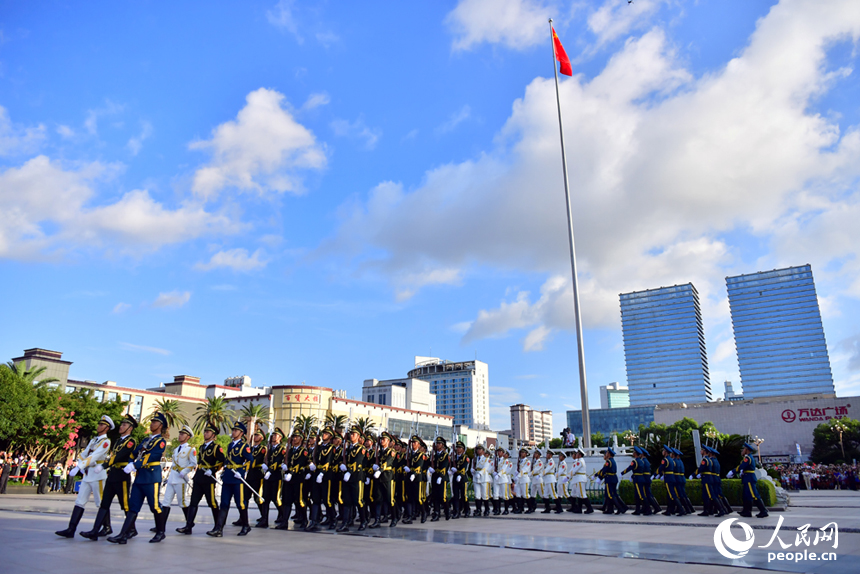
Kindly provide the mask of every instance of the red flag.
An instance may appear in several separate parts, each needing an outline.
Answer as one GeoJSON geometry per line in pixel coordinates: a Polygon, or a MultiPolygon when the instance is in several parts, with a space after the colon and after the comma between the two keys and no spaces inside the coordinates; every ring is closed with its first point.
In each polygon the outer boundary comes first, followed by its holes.
{"type": "Polygon", "coordinates": [[[569,59],[553,27],[552,28],[552,32],[555,56],[560,64],[559,71],[562,75],[572,76],[572,67],[569,59]]]}

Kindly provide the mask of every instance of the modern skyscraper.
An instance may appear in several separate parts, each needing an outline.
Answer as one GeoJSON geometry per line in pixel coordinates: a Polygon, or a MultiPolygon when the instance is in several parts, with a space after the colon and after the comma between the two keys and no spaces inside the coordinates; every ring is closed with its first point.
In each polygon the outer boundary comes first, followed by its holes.
{"type": "Polygon", "coordinates": [[[407,377],[430,382],[430,392],[436,395],[436,413],[453,416],[455,425],[466,425],[474,429],[483,430],[489,429],[489,379],[487,363],[475,360],[460,362],[445,361],[438,358],[415,356],[415,368],[409,371],[407,377]]]}
{"type": "Polygon", "coordinates": [[[698,294],[692,283],[623,294],[620,298],[627,379],[631,406],[684,402],[713,401],[698,294]]]}
{"type": "Polygon", "coordinates": [[[601,409],[618,408],[630,406],[629,390],[627,386],[622,386],[617,382],[613,382],[608,385],[599,387],[601,404],[601,409]]]}
{"type": "Polygon", "coordinates": [[[726,278],[730,307],[744,399],[785,395],[819,393],[835,394],[835,391],[813,277],[810,265],[799,266],[726,278]]]}

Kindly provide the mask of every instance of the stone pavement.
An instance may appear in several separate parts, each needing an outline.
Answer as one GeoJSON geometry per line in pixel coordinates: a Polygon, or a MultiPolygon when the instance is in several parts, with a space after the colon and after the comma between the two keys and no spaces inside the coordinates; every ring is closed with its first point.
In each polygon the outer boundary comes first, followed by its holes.
{"type": "MultiPolygon", "coordinates": [[[[71,495],[0,495],[0,573],[74,572],[135,574],[147,570],[228,573],[281,571],[292,566],[309,568],[312,573],[359,570],[382,574],[464,573],[485,571],[494,574],[534,572],[537,567],[544,574],[576,569],[578,574],[622,571],[633,568],[646,574],[671,572],[729,574],[757,569],[827,574],[853,570],[860,555],[860,494],[852,492],[817,491],[792,495],[792,507],[765,519],[740,519],[755,529],[756,545],[745,558],[733,561],[718,554],[714,545],[714,529],[723,519],[696,517],[652,517],[557,514],[463,519],[389,528],[350,534],[289,532],[256,529],[246,537],[235,537],[236,527],[226,526],[224,539],[206,537],[212,516],[201,508],[200,523],[191,537],[173,532],[181,524],[182,512],[174,508],[168,527],[168,538],[159,545],[147,544],[152,518],[145,509],[137,522],[141,535],[123,547],[102,541],[94,543],[78,537],[74,540],[59,539],[52,532],[66,527],[73,502],[71,495]],[[768,551],[783,551],[775,541],[769,549],[756,548],[768,543],[781,516],[780,539],[794,548],[796,527],[811,523],[810,531],[834,520],[840,525],[836,562],[767,562],[768,551]]],[[[90,529],[95,512],[89,505],[80,528],[90,529]]],[[[114,526],[121,524],[122,512],[113,512],[114,526]]],[[[744,539],[739,528],[732,528],[735,538],[744,539]]],[[[819,552],[823,545],[808,548],[819,552]]]]}

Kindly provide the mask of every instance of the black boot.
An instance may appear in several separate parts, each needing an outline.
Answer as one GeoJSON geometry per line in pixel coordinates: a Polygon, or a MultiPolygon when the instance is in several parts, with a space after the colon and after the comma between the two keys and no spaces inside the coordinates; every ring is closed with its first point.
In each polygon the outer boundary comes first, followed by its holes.
{"type": "Polygon", "coordinates": [[[246,509],[240,509],[240,522],[242,523],[242,527],[240,531],[237,535],[240,536],[244,536],[251,532],[251,527],[249,523],[248,515],[248,511],[246,507],[246,509]]]}
{"type": "Polygon", "coordinates": [[[594,510],[591,503],[589,498],[587,497],[586,497],[582,499],[583,503],[586,505],[586,509],[583,514],[590,514],[594,512],[594,510]]]}
{"type": "Polygon", "coordinates": [[[137,512],[128,512],[120,532],[117,536],[107,538],[108,542],[120,544],[126,544],[130,537],[130,533],[132,530],[136,530],[134,524],[138,514],[137,512]]]}
{"type": "Polygon", "coordinates": [[[83,537],[93,541],[97,541],[99,536],[99,529],[103,522],[106,516],[109,516],[109,509],[103,508],[99,508],[95,521],[93,528],[89,531],[81,531],[79,534],[83,537]]]}
{"type": "Polygon", "coordinates": [[[171,508],[169,507],[162,507],[161,513],[156,514],[155,521],[156,519],[157,530],[154,537],[148,542],[153,543],[160,543],[165,537],[166,524],[171,508]]]}
{"type": "Polygon", "coordinates": [[[79,523],[84,513],[84,508],[80,506],[74,505],[69,524],[67,529],[55,532],[56,535],[68,538],[73,538],[79,523]]]}
{"type": "Polygon", "coordinates": [[[218,516],[215,522],[215,525],[212,530],[206,532],[207,535],[215,537],[223,537],[223,529],[227,519],[228,514],[228,510],[219,510],[218,516]]]}
{"type": "Polygon", "coordinates": [[[755,505],[760,512],[755,517],[762,518],[769,516],[769,513],[766,508],[761,498],[756,498],[755,505]]]}
{"type": "Polygon", "coordinates": [[[187,535],[191,535],[194,524],[198,510],[197,506],[191,507],[184,508],[186,520],[186,525],[180,528],[178,528],[175,530],[179,533],[187,535]]]}

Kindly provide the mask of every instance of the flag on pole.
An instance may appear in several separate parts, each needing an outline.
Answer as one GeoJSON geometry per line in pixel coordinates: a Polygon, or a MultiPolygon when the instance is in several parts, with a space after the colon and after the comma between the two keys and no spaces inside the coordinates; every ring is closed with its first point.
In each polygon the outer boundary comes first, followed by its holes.
{"type": "Polygon", "coordinates": [[[559,63],[559,73],[569,76],[572,76],[572,67],[569,58],[566,53],[553,27],[552,32],[555,56],[559,63]]]}

